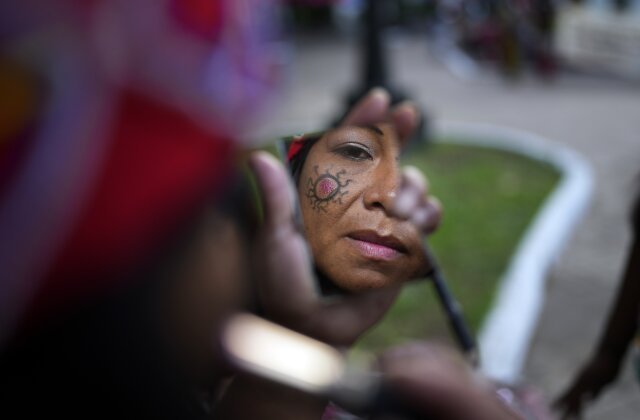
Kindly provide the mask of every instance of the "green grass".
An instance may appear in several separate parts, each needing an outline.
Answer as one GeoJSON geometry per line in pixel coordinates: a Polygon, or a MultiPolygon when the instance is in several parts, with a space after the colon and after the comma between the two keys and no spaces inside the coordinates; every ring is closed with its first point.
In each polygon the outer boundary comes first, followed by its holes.
{"type": "MultiPolygon", "coordinates": [[[[436,233],[429,238],[429,242],[453,293],[464,308],[465,317],[474,331],[478,329],[491,304],[498,283],[523,233],[548,194],[552,191],[559,178],[557,171],[551,167],[521,156],[492,149],[448,144],[438,144],[414,150],[404,163],[417,166],[429,177],[432,193],[442,201],[444,209],[442,225],[436,233]]],[[[364,336],[358,344],[357,350],[375,351],[404,341],[429,337],[451,342],[448,326],[441,313],[432,285],[426,281],[418,281],[405,287],[399,299],[382,322],[364,336]]]]}

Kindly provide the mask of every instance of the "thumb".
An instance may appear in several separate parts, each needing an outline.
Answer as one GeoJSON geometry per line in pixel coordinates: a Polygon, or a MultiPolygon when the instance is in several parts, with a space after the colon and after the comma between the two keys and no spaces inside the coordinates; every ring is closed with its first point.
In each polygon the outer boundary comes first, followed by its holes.
{"type": "Polygon", "coordinates": [[[391,98],[389,94],[385,89],[379,88],[373,88],[366,96],[360,100],[342,121],[341,126],[374,124],[384,121],[385,118],[390,106],[391,98]]]}
{"type": "Polygon", "coordinates": [[[273,156],[266,152],[260,151],[252,154],[249,158],[249,165],[256,178],[259,189],[264,210],[264,218],[265,226],[270,229],[275,229],[282,226],[291,225],[293,218],[293,201],[294,199],[292,182],[284,167],[273,156]]]}

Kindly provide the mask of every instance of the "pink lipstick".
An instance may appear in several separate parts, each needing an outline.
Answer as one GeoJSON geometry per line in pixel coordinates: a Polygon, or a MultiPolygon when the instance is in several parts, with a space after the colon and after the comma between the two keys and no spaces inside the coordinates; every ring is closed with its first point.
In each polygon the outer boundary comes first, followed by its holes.
{"type": "Polygon", "coordinates": [[[379,235],[374,231],[358,231],[349,235],[348,238],[355,247],[365,256],[372,259],[388,261],[399,257],[401,254],[406,252],[406,249],[402,243],[396,238],[392,236],[385,236],[379,235]]]}

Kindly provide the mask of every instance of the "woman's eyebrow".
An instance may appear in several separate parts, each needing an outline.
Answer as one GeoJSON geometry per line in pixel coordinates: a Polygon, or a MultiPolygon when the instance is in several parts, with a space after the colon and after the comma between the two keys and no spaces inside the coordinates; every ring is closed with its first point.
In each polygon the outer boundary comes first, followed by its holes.
{"type": "Polygon", "coordinates": [[[381,129],[374,125],[363,125],[359,127],[361,127],[369,130],[374,132],[375,134],[380,135],[384,135],[383,131],[381,129]]]}

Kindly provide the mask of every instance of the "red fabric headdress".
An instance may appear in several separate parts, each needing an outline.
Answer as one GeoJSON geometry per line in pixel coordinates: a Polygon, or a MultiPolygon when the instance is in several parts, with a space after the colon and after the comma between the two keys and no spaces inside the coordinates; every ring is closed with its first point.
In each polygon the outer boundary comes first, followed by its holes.
{"type": "MultiPolygon", "coordinates": [[[[124,274],[149,257],[169,240],[198,207],[209,202],[223,190],[234,163],[234,143],[202,127],[176,109],[132,92],[123,92],[119,100],[100,168],[91,183],[83,204],[42,279],[38,280],[26,311],[28,325],[43,319],[65,307],[69,307],[118,287],[123,280],[130,278],[124,274]]],[[[65,186],[52,184],[52,192],[65,186]]]]}
{"type": "MultiPolygon", "coordinates": [[[[27,310],[53,313],[54,309],[111,289],[123,276],[118,275],[142,261],[165,240],[205,201],[222,189],[233,163],[234,145],[225,135],[253,120],[276,89],[282,67],[275,20],[275,2],[259,0],[176,0],[164,1],[42,0],[42,10],[16,7],[16,12],[34,11],[33,16],[22,16],[10,41],[28,37],[29,43],[18,42],[16,48],[54,45],[55,49],[35,48],[47,53],[30,61],[46,64],[30,72],[47,85],[28,113],[29,130],[3,133],[2,124],[16,117],[4,113],[0,103],[0,245],[0,343],[27,310]],[[86,37],[73,42],[66,38],[43,39],[53,29],[86,37]],[[220,129],[204,128],[191,118],[203,115],[220,129]]],[[[18,109],[17,95],[12,94],[7,109],[18,109]]]]}
{"type": "Polygon", "coordinates": [[[287,153],[287,160],[290,162],[299,153],[303,146],[305,141],[305,138],[303,134],[295,136],[294,136],[287,153]]]}

